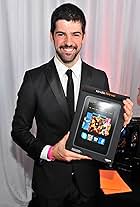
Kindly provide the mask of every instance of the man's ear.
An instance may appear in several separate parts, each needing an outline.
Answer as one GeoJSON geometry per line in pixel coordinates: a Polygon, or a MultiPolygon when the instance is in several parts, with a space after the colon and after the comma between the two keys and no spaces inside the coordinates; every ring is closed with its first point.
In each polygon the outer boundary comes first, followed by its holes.
{"type": "Polygon", "coordinates": [[[50,31],[50,39],[52,43],[54,40],[53,35],[50,31]]]}
{"type": "Polygon", "coordinates": [[[87,34],[83,34],[83,38],[82,43],[83,45],[85,43],[86,35],[87,34]]]}

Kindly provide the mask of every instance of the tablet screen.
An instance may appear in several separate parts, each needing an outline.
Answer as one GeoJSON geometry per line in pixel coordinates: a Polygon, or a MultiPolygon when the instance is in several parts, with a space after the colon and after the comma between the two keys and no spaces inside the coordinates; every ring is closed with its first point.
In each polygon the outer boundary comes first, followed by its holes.
{"type": "Polygon", "coordinates": [[[77,129],[73,141],[73,145],[77,146],[81,148],[85,148],[85,149],[90,151],[94,151],[98,153],[106,154],[110,145],[112,136],[113,136],[113,131],[116,123],[118,119],[118,115],[121,108],[120,104],[113,102],[109,100],[105,100],[105,101],[99,98],[95,97],[87,96],[85,99],[83,107],[81,113],[81,117],[79,120],[79,124],[77,125],[77,129]]]}

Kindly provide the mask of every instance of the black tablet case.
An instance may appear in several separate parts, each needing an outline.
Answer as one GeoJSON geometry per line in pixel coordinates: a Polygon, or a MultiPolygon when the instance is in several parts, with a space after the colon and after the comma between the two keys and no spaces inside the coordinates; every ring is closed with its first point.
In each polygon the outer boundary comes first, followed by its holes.
{"type": "Polygon", "coordinates": [[[123,128],[123,100],[129,97],[107,91],[102,90],[88,86],[84,86],[80,92],[78,101],[77,108],[71,128],[69,138],[66,144],[66,148],[74,152],[89,156],[96,160],[110,164],[112,164],[114,159],[122,128],[123,128]]]}

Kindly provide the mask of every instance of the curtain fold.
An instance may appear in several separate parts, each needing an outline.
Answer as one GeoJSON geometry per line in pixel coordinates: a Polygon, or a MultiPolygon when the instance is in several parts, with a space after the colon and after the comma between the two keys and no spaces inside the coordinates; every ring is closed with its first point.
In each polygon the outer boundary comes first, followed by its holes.
{"type": "Polygon", "coordinates": [[[54,49],[49,37],[50,25],[51,12],[59,5],[65,2],[70,2],[79,6],[84,12],[87,18],[86,39],[81,55],[86,62],[105,71],[108,74],[111,91],[117,92],[123,94],[129,95],[134,103],[134,116],[140,116],[140,107],[137,103],[138,88],[140,87],[139,73],[140,61],[140,29],[139,25],[140,13],[140,0],[107,0],[71,0],[67,1],[63,0],[56,1],[48,0],[0,0],[0,69],[1,73],[0,78],[0,176],[0,182],[3,186],[0,190],[0,206],[5,207],[10,207],[27,206],[31,199],[32,191],[31,184],[33,160],[28,157],[25,152],[18,147],[12,140],[10,135],[11,129],[11,124],[15,108],[17,97],[17,93],[21,84],[25,71],[42,64],[50,59],[54,54],[54,49]]]}

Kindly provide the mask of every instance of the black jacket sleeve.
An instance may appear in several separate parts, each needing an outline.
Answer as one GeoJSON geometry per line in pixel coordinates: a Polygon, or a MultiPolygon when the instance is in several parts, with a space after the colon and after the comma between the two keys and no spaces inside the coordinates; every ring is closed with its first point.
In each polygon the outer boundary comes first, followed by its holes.
{"type": "Polygon", "coordinates": [[[25,73],[24,79],[20,89],[18,93],[18,97],[17,104],[13,120],[12,125],[12,130],[11,134],[14,141],[25,151],[26,151],[29,156],[35,160],[40,158],[40,154],[42,150],[45,145],[40,140],[40,139],[34,137],[30,130],[31,130],[34,117],[35,117],[36,109],[36,97],[34,85],[31,77],[29,71],[25,73]]]}

